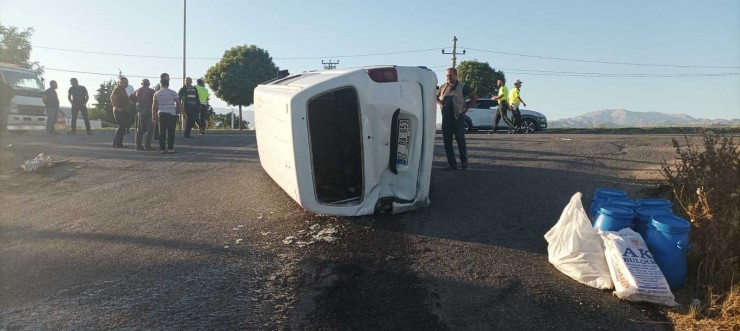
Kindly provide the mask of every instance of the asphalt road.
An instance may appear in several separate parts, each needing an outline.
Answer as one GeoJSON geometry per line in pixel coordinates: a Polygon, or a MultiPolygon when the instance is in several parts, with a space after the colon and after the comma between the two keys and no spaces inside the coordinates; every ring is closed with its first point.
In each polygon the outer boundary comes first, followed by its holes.
{"type": "Polygon", "coordinates": [[[573,193],[582,191],[586,201],[596,187],[619,187],[638,197],[656,185],[660,160],[674,157],[669,135],[536,135],[468,134],[469,170],[443,173],[444,153],[438,136],[432,175],[430,207],[403,214],[353,218],[318,216],[305,212],[278,187],[260,167],[254,133],[219,133],[187,140],[178,135],[175,155],[111,148],[112,132],[96,132],[96,136],[31,134],[0,137],[0,330],[29,329],[421,329],[486,330],[511,329],[666,329],[672,327],[660,307],[621,301],[608,292],[580,285],[549,265],[544,234],[557,220],[573,193]],[[39,173],[23,173],[18,165],[42,152],[61,162],[39,173]],[[306,245],[282,243],[288,235],[308,243],[312,233],[329,228],[337,229],[336,242],[317,241],[306,245]]]}

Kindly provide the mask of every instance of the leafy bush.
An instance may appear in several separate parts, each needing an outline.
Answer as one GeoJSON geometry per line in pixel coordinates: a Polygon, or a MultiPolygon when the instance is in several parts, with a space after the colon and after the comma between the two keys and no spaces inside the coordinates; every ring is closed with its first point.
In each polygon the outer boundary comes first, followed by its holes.
{"type": "Polygon", "coordinates": [[[690,237],[692,248],[689,254],[689,270],[690,280],[696,287],[704,290],[707,299],[700,314],[706,317],[719,317],[731,321],[740,320],[740,307],[738,303],[740,283],[740,145],[735,142],[735,137],[723,134],[718,135],[710,131],[700,130],[701,145],[696,145],[690,137],[685,137],[683,146],[674,137],[673,145],[678,156],[675,162],[662,162],[662,172],[673,192],[675,202],[680,207],[692,224],[690,237]]]}

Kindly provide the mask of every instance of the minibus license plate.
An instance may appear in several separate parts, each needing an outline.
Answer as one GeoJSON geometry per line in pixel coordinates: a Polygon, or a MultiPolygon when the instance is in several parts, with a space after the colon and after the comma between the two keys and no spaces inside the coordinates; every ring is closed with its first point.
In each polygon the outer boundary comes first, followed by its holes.
{"type": "Polygon", "coordinates": [[[409,119],[399,119],[398,128],[398,141],[397,158],[396,163],[403,165],[408,165],[408,156],[409,146],[410,140],[411,124],[409,119]]]}

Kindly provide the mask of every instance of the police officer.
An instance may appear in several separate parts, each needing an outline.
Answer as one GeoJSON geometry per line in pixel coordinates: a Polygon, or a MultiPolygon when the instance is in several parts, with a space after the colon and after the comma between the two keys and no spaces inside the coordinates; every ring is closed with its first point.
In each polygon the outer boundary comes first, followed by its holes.
{"type": "Polygon", "coordinates": [[[183,103],[186,117],[186,125],[184,133],[184,138],[193,138],[191,131],[196,121],[199,117],[200,107],[198,92],[194,86],[192,86],[192,78],[186,76],[185,85],[178,92],[179,97],[182,102],[183,103]]]}
{"type": "Polygon", "coordinates": [[[208,91],[204,84],[204,80],[200,77],[197,81],[197,85],[196,88],[198,93],[200,104],[200,109],[199,113],[200,117],[199,124],[199,134],[204,136],[207,121],[208,111],[209,92],[208,91]]]}

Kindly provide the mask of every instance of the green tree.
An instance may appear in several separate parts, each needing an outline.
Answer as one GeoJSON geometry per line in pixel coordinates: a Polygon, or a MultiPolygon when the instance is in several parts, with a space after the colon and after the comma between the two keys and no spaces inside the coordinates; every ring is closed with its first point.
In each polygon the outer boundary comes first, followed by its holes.
{"type": "Polygon", "coordinates": [[[30,28],[21,31],[18,27],[0,25],[0,62],[15,64],[28,69],[34,70],[37,74],[42,75],[44,71],[38,62],[32,62],[30,59],[32,49],[31,40],[34,29],[30,28]]]}
{"type": "Polygon", "coordinates": [[[457,67],[458,79],[467,85],[471,86],[476,92],[479,97],[496,95],[498,93],[497,80],[500,79],[506,81],[504,73],[494,69],[486,62],[480,62],[474,59],[475,60],[462,61],[457,67]]]}
{"type": "Polygon", "coordinates": [[[115,122],[112,104],[110,100],[110,96],[117,83],[113,80],[103,81],[97,91],[98,92],[94,95],[95,103],[92,105],[95,107],[90,110],[90,119],[97,119],[102,121],[104,125],[109,125],[115,122]]]}
{"type": "Polygon", "coordinates": [[[234,47],[226,51],[220,61],[208,69],[204,79],[216,96],[231,105],[239,107],[239,117],[242,118],[242,106],[248,106],[254,103],[254,90],[259,84],[275,77],[277,68],[268,52],[254,45],[243,45],[234,47]]]}

